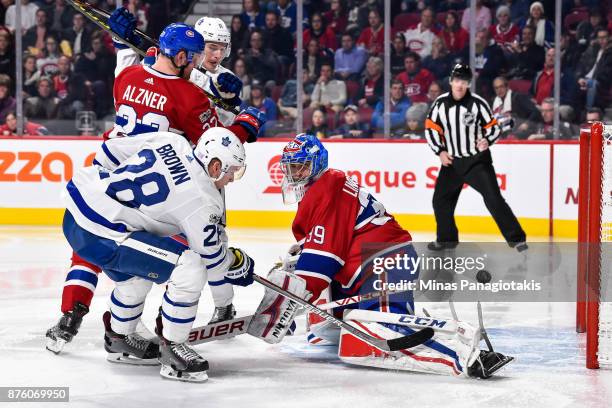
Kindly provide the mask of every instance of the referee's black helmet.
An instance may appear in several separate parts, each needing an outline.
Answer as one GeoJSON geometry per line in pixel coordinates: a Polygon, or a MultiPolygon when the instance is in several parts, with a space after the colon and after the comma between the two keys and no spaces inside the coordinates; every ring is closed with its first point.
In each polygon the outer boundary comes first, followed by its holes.
{"type": "Polygon", "coordinates": [[[471,81],[473,76],[471,68],[468,65],[459,63],[453,67],[449,80],[450,78],[451,82],[453,78],[465,80],[469,82],[471,81]]]}

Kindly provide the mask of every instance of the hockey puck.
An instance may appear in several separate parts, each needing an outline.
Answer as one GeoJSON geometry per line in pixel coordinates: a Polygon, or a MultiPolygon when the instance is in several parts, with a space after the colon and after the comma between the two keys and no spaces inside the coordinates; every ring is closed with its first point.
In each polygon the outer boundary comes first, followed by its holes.
{"type": "Polygon", "coordinates": [[[481,283],[485,284],[490,282],[492,278],[492,277],[491,273],[485,270],[481,270],[476,274],[476,278],[479,283],[481,283]]]}

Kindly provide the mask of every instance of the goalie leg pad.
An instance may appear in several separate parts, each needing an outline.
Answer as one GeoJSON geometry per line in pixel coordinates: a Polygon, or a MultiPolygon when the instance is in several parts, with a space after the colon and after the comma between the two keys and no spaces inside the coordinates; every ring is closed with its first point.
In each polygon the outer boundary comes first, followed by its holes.
{"type": "Polygon", "coordinates": [[[371,346],[344,330],[341,331],[339,354],[341,360],[350,364],[455,376],[468,377],[468,369],[478,357],[480,352],[478,345],[480,338],[479,330],[468,323],[443,319],[360,310],[345,311],[344,319],[353,326],[369,334],[380,338],[389,339],[411,334],[425,327],[431,327],[435,332],[434,337],[423,344],[412,348],[392,353],[386,353],[371,346]]]}
{"type": "MultiPolygon", "coordinates": [[[[266,342],[271,344],[278,343],[283,339],[295,318],[299,309],[299,305],[295,302],[267,288],[266,288],[263,300],[258,307],[250,322],[247,332],[255,337],[261,338],[266,342]]],[[[310,294],[306,289],[306,281],[302,278],[295,275],[289,272],[275,269],[269,273],[267,279],[278,286],[306,300],[310,294]]]]}
{"type": "MultiPolygon", "coordinates": [[[[340,336],[340,328],[336,325],[326,320],[320,316],[309,311],[306,316],[307,328],[307,341],[312,345],[321,346],[338,345],[340,336]]],[[[331,288],[327,288],[322,292],[320,296],[313,304],[318,306],[332,301],[331,288]]],[[[341,315],[336,316],[341,318],[341,315]]]]}

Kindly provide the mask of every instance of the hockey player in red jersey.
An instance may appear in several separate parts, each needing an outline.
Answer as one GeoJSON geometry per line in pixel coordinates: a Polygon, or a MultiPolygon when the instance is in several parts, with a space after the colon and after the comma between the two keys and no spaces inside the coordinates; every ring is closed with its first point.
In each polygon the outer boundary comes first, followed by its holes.
{"type": "MultiPolygon", "coordinates": [[[[115,126],[104,135],[104,139],[125,136],[133,136],[143,133],[166,131],[182,134],[195,145],[205,129],[216,126],[223,126],[219,123],[216,111],[202,90],[188,80],[195,61],[204,48],[204,39],[193,27],[183,24],[170,24],[160,35],[160,55],[151,67],[140,65],[131,66],[123,69],[117,76],[114,86],[115,107],[117,112],[115,126]]],[[[80,258],[77,254],[73,254],[71,266],[65,281],[62,299],[61,311],[63,315],[58,323],[47,331],[47,348],[56,353],[60,353],[65,344],[76,335],[84,315],[88,313],[100,270],[97,266],[91,264],[80,258]]],[[[266,119],[257,109],[250,107],[237,116],[233,124],[227,127],[243,142],[255,142],[259,129],[266,119]]],[[[111,162],[114,159],[109,151],[111,162]]]]}
{"type": "MultiPolygon", "coordinates": [[[[328,154],[321,142],[314,135],[300,134],[285,147],[281,159],[281,168],[284,174],[283,197],[286,203],[299,202],[292,228],[297,244],[292,247],[281,268],[272,269],[267,279],[316,305],[327,293],[325,302],[357,294],[367,294],[382,290],[387,291],[384,296],[361,302],[351,310],[344,308],[342,318],[357,329],[377,338],[390,339],[412,334],[425,326],[434,329],[435,337],[422,344],[390,355],[323,319],[311,320],[309,340],[312,344],[313,337],[338,345],[338,355],[345,362],[351,364],[469,377],[487,378],[513,359],[499,353],[479,350],[480,332],[477,327],[466,322],[415,315],[411,285],[417,279],[419,271],[416,252],[412,245],[410,236],[372,195],[342,171],[327,168],[328,154]]],[[[248,332],[270,343],[278,343],[290,329],[297,312],[295,305],[271,289],[266,289],[264,297],[249,325],[248,332]]]]}

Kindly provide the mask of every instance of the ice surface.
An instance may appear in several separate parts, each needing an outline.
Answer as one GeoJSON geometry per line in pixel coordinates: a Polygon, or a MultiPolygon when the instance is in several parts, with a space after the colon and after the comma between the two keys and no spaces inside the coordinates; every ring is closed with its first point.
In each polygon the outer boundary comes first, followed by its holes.
{"type": "MultiPolygon", "coordinates": [[[[500,351],[516,356],[517,360],[502,371],[500,376],[486,381],[352,367],[338,361],[331,347],[311,347],[305,342],[303,319],[298,320],[298,334],[277,345],[268,345],[246,335],[229,340],[195,346],[210,362],[209,381],[200,385],[163,380],[155,367],[139,367],[111,364],[105,360],[101,317],[113,285],[102,275],[89,315],[85,319],[79,334],[62,355],[56,356],[44,349],[44,333],[59,317],[60,296],[70,252],[58,228],[0,227],[0,386],[70,386],[70,404],[54,403],[51,407],[186,407],[352,407],[455,407],[612,407],[612,370],[587,370],[584,366],[584,337],[574,333],[574,305],[569,303],[537,304],[484,304],[485,320],[494,346],[500,351]]],[[[230,240],[246,250],[255,260],[258,272],[263,274],[292,241],[288,231],[246,229],[230,231],[230,240]]],[[[264,290],[255,284],[248,288],[237,288],[235,304],[240,315],[252,314],[264,290]]],[[[149,297],[144,315],[144,322],[151,327],[164,289],[156,286],[149,297]]],[[[212,303],[206,288],[195,325],[205,324],[212,312],[212,303]]],[[[460,303],[457,307],[461,319],[472,320],[476,318],[475,306],[460,303]]],[[[41,407],[41,403],[2,403],[2,407],[41,407]]],[[[446,310],[446,305],[426,305],[429,311],[446,310]]],[[[432,238],[429,233],[416,239],[432,238]]]]}

